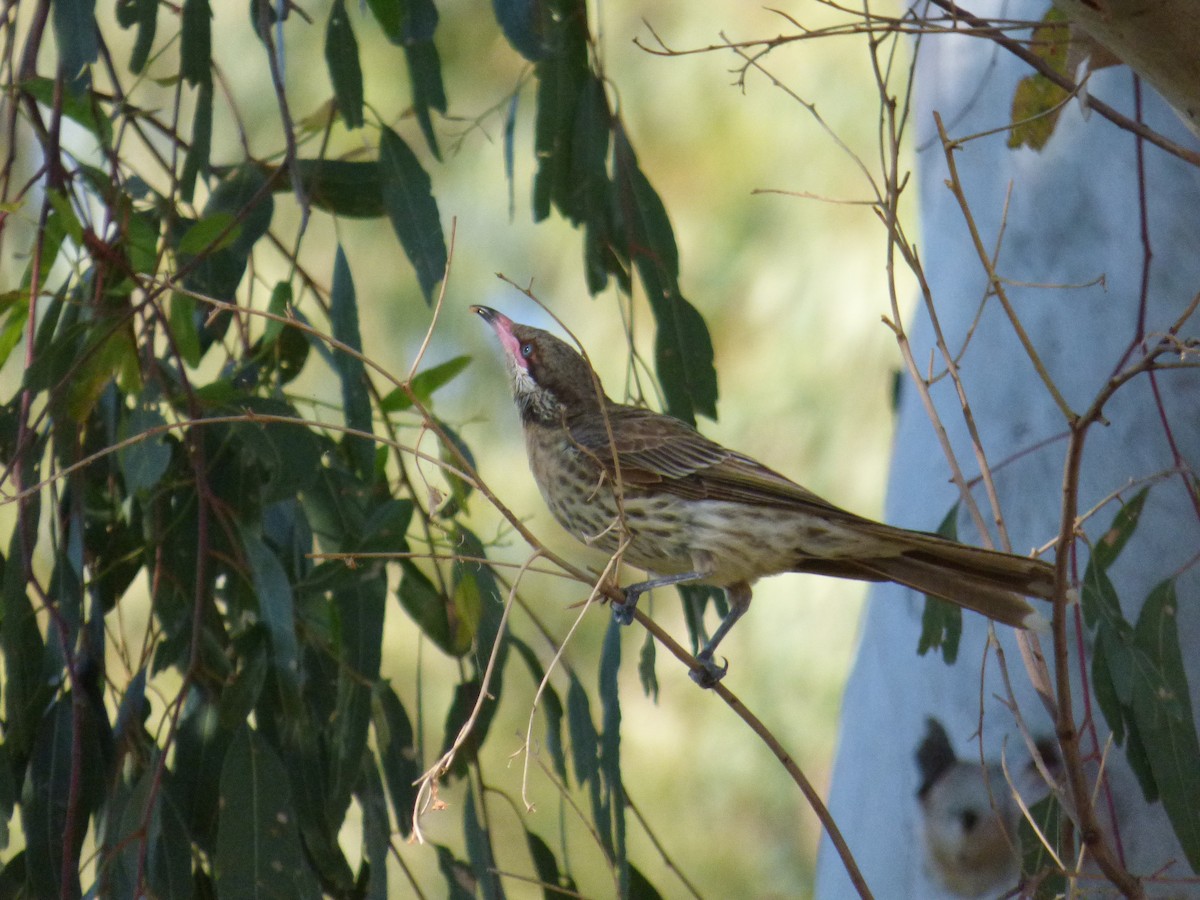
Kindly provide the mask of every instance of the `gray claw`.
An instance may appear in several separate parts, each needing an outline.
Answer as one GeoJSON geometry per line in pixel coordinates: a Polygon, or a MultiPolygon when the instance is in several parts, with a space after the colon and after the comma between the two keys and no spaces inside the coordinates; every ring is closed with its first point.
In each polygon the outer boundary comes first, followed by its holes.
{"type": "Polygon", "coordinates": [[[619,603],[614,601],[612,605],[613,618],[619,625],[626,626],[633,622],[635,609],[641,592],[626,588],[624,601],[619,603]]]}
{"type": "Polygon", "coordinates": [[[692,669],[689,673],[692,680],[703,689],[711,689],[724,677],[728,670],[728,661],[723,665],[719,665],[708,655],[702,652],[697,658],[702,667],[697,669],[692,669]]]}

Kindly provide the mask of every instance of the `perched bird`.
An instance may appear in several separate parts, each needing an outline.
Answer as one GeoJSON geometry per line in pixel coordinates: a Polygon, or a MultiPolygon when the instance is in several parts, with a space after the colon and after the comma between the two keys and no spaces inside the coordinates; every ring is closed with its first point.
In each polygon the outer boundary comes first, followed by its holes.
{"type": "Polygon", "coordinates": [[[750,605],[752,582],[767,575],[796,571],[868,581],[893,581],[950,601],[1016,628],[1030,625],[1034,610],[1019,595],[1050,599],[1053,589],[1053,567],[1040,560],[965,546],[934,535],[877,523],[839,508],[747,456],[722,447],[680,420],[650,410],[620,404],[607,397],[587,361],[565,342],[543,330],[519,324],[487,306],[470,307],[493,327],[503,348],[513,395],[520,413],[531,471],[555,519],[578,540],[613,554],[624,545],[623,560],[653,576],[625,589],[625,603],[613,606],[618,622],[629,623],[639,596],[652,588],[688,582],[725,588],[730,610],[697,658],[704,668],[691,676],[705,687],[716,683],[727,670],[713,661],[716,647],[750,605]]]}

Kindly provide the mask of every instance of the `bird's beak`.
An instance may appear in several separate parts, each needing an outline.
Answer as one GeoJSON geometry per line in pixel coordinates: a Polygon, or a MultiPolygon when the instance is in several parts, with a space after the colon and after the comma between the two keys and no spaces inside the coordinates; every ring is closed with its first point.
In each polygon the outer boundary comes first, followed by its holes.
{"type": "Polygon", "coordinates": [[[518,364],[522,361],[520,353],[520,342],[513,333],[515,323],[505,315],[489,307],[478,305],[472,305],[469,310],[478,315],[493,328],[511,364],[518,364]]]}

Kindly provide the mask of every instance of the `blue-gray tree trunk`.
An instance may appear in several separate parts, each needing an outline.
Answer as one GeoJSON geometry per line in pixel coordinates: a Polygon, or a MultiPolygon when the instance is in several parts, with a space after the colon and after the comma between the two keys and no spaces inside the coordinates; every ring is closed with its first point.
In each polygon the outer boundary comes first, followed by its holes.
{"type": "MultiPolygon", "coordinates": [[[[1135,137],[1071,102],[1044,151],[1008,149],[1006,132],[968,142],[956,156],[964,187],[987,246],[994,248],[1012,189],[998,265],[1022,321],[1065,398],[1077,411],[1085,408],[1117,368],[1136,334],[1143,265],[1135,137]]],[[[986,653],[987,622],[968,613],[958,664],[949,668],[936,655],[916,656],[922,598],[892,584],[874,587],[846,695],[829,805],[877,898],[942,897],[925,869],[918,843],[918,778],[913,755],[931,715],[943,721],[959,758],[979,759],[973,736],[982,720],[984,753],[993,760],[1005,754],[1017,768],[1028,759],[1008,711],[994,653],[986,653]]],[[[947,168],[931,114],[939,111],[951,135],[959,138],[1006,124],[1016,82],[1029,72],[1022,63],[983,39],[934,36],[922,41],[917,77],[916,132],[922,254],[940,321],[952,349],[960,348],[987,284],[957,203],[945,185],[947,168]]],[[[993,297],[960,363],[968,394],[995,475],[1014,551],[1022,553],[1051,540],[1058,532],[1066,425],[993,297]]],[[[1111,574],[1131,622],[1151,587],[1193,562],[1179,581],[1179,626],[1194,701],[1200,693],[1200,576],[1193,558],[1200,548],[1200,522],[1176,475],[1153,485],[1140,526],[1111,574]]],[[[1167,328],[1200,290],[1200,172],[1149,145],[1143,149],[1151,259],[1145,332],[1152,335],[1167,328]]],[[[1080,489],[1080,512],[1127,485],[1174,466],[1149,379],[1142,377],[1119,392],[1106,411],[1111,426],[1094,428],[1087,443],[1080,489]]],[[[913,385],[902,389],[887,521],[916,528],[934,528],[957,498],[947,465],[913,385]]],[[[1112,748],[1109,763],[1126,864],[1135,874],[1147,875],[1174,861],[1168,876],[1191,876],[1160,805],[1146,805],[1120,748],[1112,748]]],[[[1195,471],[1200,465],[1200,376],[1168,371],[1157,378],[1179,449],[1195,471]]],[[[1036,735],[1054,736],[1053,724],[1030,687],[1011,631],[998,627],[1021,710],[1036,735]]],[[[932,393],[968,479],[978,473],[957,398],[946,379],[932,393]]],[[[1090,93],[1133,116],[1133,74],[1122,66],[1094,74],[1090,93]]],[[[818,864],[817,895],[823,899],[854,895],[839,859],[825,839],[818,864]]],[[[1148,87],[1143,91],[1146,122],[1189,147],[1197,142],[1148,87]]],[[[919,307],[910,326],[916,359],[924,366],[934,345],[929,318],[919,307]]],[[[1045,9],[1038,3],[985,3],[973,13],[1038,19],[1045,9]]],[[[1084,525],[1092,540],[1105,531],[1118,507],[1111,503],[1084,525]]],[[[960,515],[960,539],[980,541],[968,519],[960,515]]],[[[1096,708],[1102,742],[1110,734],[1096,708]]],[[[1081,716],[1082,699],[1076,678],[1075,704],[1081,716]]],[[[1088,549],[1079,544],[1080,574],[1088,549]]],[[[1185,334],[1199,331],[1194,316],[1185,334]]]]}

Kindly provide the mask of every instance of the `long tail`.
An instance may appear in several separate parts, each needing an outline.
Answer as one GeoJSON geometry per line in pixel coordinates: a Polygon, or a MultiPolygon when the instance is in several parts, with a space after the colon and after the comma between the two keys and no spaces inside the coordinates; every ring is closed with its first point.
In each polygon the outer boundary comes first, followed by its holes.
{"type": "Polygon", "coordinates": [[[1042,560],[963,545],[936,536],[883,526],[895,541],[896,553],[868,558],[807,561],[797,569],[873,581],[890,580],[949,601],[1000,622],[1016,627],[1028,627],[1038,620],[1036,611],[1022,596],[1051,600],[1054,588],[1054,567],[1042,560]]]}

